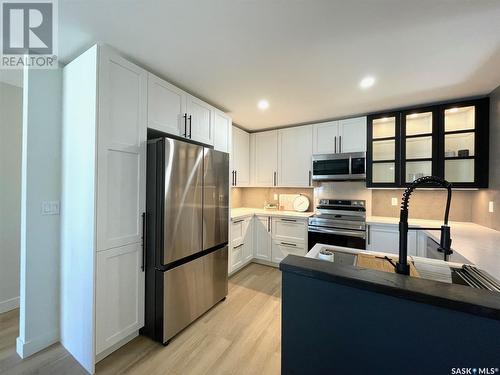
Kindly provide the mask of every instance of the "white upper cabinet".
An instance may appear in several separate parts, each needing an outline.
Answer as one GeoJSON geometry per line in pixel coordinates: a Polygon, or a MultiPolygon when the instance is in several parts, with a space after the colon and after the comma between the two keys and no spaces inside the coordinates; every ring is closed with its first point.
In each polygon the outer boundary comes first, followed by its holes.
{"type": "Polygon", "coordinates": [[[321,123],[313,125],[313,154],[325,154],[334,153],[338,152],[338,147],[339,125],[338,121],[331,121],[329,122],[321,123]]]}
{"type": "Polygon", "coordinates": [[[366,117],[360,117],[336,121],[325,122],[313,125],[313,154],[321,154],[351,152],[366,152],[366,117]]]}
{"type": "Polygon", "coordinates": [[[214,145],[214,113],[215,109],[210,105],[191,95],[187,95],[187,100],[188,128],[188,138],[198,142],[210,145],[214,145]]]}
{"type": "Polygon", "coordinates": [[[214,119],[215,117],[214,124],[215,129],[214,138],[214,149],[220,151],[228,153],[230,152],[230,146],[231,142],[230,138],[230,134],[232,122],[231,118],[221,111],[215,110],[214,119]]]}
{"type": "Polygon", "coordinates": [[[126,60],[108,48],[101,48],[99,67],[99,107],[97,135],[98,144],[97,165],[97,251],[108,249],[133,243],[141,243],[142,231],[142,214],[145,210],[146,142],[147,72],[126,60]]]}
{"type": "Polygon", "coordinates": [[[185,92],[150,73],[148,75],[148,127],[157,130],[178,136],[184,133],[184,121],[183,117],[186,112],[186,96],[185,92]]]}
{"type": "Polygon", "coordinates": [[[232,161],[231,186],[248,186],[250,183],[250,134],[232,125],[232,152],[231,159],[232,161]]]}
{"type": "Polygon", "coordinates": [[[252,134],[251,137],[252,149],[251,156],[253,180],[253,185],[258,186],[276,186],[278,179],[278,154],[277,150],[278,138],[278,131],[274,130],[272,131],[266,131],[252,134]]]}
{"type": "Polygon", "coordinates": [[[339,121],[339,152],[366,152],[366,133],[367,121],[366,117],[358,117],[360,118],[355,118],[343,120],[339,121]]]}
{"type": "Polygon", "coordinates": [[[294,127],[281,130],[278,133],[278,185],[283,186],[311,186],[312,144],[312,140],[313,136],[312,131],[312,124],[306,126],[294,127]]]}

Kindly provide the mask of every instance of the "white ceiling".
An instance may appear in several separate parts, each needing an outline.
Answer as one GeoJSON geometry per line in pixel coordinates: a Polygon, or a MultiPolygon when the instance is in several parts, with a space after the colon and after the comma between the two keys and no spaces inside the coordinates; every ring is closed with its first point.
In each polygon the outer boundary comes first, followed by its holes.
{"type": "Polygon", "coordinates": [[[500,84],[500,0],[494,0],[265,0],[187,0],[165,1],[139,0],[60,0],[59,27],[61,61],[68,62],[96,41],[108,43],[148,69],[230,113],[234,122],[250,130],[342,117],[403,106],[489,93],[500,84]],[[373,74],[378,80],[372,88],[364,91],[357,84],[367,74],[373,74]],[[257,101],[262,98],[269,99],[270,107],[264,112],[257,110],[257,101]]]}

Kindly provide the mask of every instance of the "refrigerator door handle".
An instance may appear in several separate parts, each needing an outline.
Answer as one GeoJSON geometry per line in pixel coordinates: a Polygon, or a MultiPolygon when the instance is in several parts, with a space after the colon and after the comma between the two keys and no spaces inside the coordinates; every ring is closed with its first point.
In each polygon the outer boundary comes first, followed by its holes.
{"type": "Polygon", "coordinates": [[[142,258],[141,269],[143,273],[145,270],[145,265],[146,245],[146,212],[143,212],[142,215],[142,258]]]}

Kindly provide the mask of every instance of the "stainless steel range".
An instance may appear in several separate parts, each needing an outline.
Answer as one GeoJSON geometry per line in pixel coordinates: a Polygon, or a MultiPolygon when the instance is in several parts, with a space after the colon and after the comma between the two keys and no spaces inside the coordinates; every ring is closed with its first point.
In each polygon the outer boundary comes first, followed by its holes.
{"type": "Polygon", "coordinates": [[[345,200],[321,199],[318,206],[316,208],[315,215],[309,218],[308,233],[308,245],[310,249],[317,243],[362,249],[366,249],[366,202],[363,200],[345,200]]]}

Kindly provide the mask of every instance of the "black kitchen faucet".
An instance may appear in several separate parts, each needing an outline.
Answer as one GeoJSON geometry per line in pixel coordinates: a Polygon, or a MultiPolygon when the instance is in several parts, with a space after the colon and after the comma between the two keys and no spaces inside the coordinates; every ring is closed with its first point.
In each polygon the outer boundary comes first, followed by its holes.
{"type": "Polygon", "coordinates": [[[441,230],[440,247],[437,249],[444,254],[444,260],[449,261],[449,255],[453,253],[451,249],[451,245],[450,228],[448,224],[449,213],[452,193],[452,184],[442,178],[434,176],[426,176],[413,181],[403,194],[400,212],[399,233],[399,259],[395,267],[395,271],[400,274],[410,275],[410,268],[407,261],[408,235],[408,208],[410,196],[417,187],[424,185],[438,186],[447,189],[447,199],[444,218],[444,224],[439,228],[412,228],[412,230],[441,230]]]}

